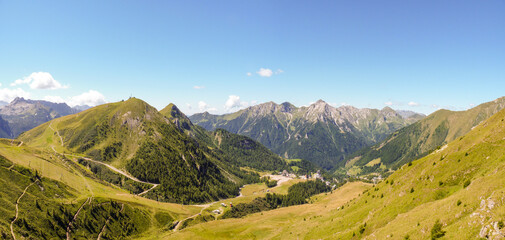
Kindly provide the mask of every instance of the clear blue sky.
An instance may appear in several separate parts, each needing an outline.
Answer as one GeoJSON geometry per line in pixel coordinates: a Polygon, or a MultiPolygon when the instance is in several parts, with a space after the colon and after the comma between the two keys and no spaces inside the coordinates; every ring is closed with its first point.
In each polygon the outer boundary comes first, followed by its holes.
{"type": "Polygon", "coordinates": [[[8,100],[20,94],[35,99],[57,99],[75,104],[119,101],[133,95],[160,109],[172,101],[188,114],[213,109],[218,113],[237,110],[241,106],[270,101],[279,103],[287,101],[299,106],[322,99],[336,106],[344,103],[360,107],[382,108],[389,104],[396,109],[408,109],[429,114],[440,107],[461,110],[505,95],[505,1],[231,1],[0,1],[0,99],[8,100]],[[32,74],[40,72],[49,73],[52,78],[45,82],[32,74]],[[261,68],[273,71],[263,70],[263,77],[258,74],[261,68]],[[19,84],[11,84],[18,79],[19,84]]]}

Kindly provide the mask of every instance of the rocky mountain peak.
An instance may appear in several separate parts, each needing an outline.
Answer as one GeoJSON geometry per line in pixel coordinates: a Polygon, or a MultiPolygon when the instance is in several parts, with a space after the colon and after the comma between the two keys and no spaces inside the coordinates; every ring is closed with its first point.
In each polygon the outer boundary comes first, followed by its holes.
{"type": "Polygon", "coordinates": [[[28,102],[22,97],[17,97],[9,104],[13,104],[12,105],[24,102],[28,102]]]}

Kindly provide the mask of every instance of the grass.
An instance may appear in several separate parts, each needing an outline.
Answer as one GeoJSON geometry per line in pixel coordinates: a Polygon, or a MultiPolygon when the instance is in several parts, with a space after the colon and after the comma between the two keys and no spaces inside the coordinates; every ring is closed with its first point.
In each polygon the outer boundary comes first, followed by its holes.
{"type": "Polygon", "coordinates": [[[384,181],[370,188],[362,183],[350,183],[325,196],[319,195],[313,199],[314,204],[283,208],[251,215],[240,219],[226,219],[193,226],[166,237],[177,239],[263,239],[267,238],[282,239],[360,239],[364,238],[379,239],[398,239],[408,235],[412,239],[430,239],[431,230],[439,218],[445,232],[444,239],[478,239],[481,231],[492,236],[493,225],[505,219],[505,183],[502,178],[505,174],[505,111],[501,111],[475,128],[465,136],[450,143],[444,148],[412,163],[403,166],[384,181]]]}
{"type": "Polygon", "coordinates": [[[380,158],[376,158],[378,159],[375,159],[367,163],[365,166],[367,166],[371,167],[381,163],[381,159],[380,158]]]}
{"type": "Polygon", "coordinates": [[[313,204],[309,204],[289,207],[253,214],[240,219],[228,219],[215,221],[201,224],[184,229],[179,232],[165,235],[163,238],[176,239],[263,239],[267,238],[290,239],[303,236],[312,228],[316,227],[327,219],[335,209],[356,197],[371,185],[359,182],[347,184],[330,194],[323,194],[315,196],[313,204]]]}

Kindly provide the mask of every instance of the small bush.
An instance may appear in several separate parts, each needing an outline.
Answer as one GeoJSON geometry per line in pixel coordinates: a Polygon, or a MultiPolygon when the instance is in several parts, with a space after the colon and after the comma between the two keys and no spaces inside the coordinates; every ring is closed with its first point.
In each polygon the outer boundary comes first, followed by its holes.
{"type": "Polygon", "coordinates": [[[442,224],[440,221],[441,220],[437,220],[431,230],[431,238],[432,240],[440,238],[444,236],[446,232],[442,230],[443,225],[442,224]]]}
{"type": "Polygon", "coordinates": [[[408,166],[412,166],[412,162],[410,162],[409,161],[408,166]]]}
{"type": "Polygon", "coordinates": [[[503,221],[499,221],[498,224],[499,229],[501,229],[505,226],[503,221]]]}
{"type": "Polygon", "coordinates": [[[469,179],[465,181],[463,185],[464,188],[468,187],[471,183],[471,179],[470,181],[469,179]]]}
{"type": "Polygon", "coordinates": [[[457,201],[457,206],[460,206],[462,203],[462,201],[460,200],[457,201]]]}
{"type": "Polygon", "coordinates": [[[414,188],[412,187],[410,191],[410,193],[413,193],[414,192],[414,188]]]}

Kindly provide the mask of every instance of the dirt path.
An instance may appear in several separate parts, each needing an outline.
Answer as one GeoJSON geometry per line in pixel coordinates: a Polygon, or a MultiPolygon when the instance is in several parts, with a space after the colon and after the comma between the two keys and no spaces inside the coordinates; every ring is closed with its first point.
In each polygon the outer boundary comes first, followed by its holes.
{"type": "Polygon", "coordinates": [[[277,181],[277,185],[281,185],[283,183],[288,181],[292,179],[292,178],[280,175],[265,175],[265,177],[270,177],[270,179],[275,180],[277,181]]]}
{"type": "MultiPolygon", "coordinates": [[[[94,160],[90,158],[78,156],[77,155],[67,154],[57,152],[53,145],[52,150],[56,153],[60,154],[61,155],[74,157],[81,158],[85,160],[89,161],[106,166],[107,167],[111,170],[124,176],[134,181],[150,185],[154,185],[151,188],[137,195],[141,195],[145,194],[153,189],[159,185],[160,184],[158,184],[142,181],[127,173],[110,165],[109,164],[94,160]]],[[[63,147],[63,141],[58,131],[57,131],[51,126],[52,122],[49,126],[53,131],[55,131],[60,138],[61,144],[63,147]]]]}
{"type": "Polygon", "coordinates": [[[137,182],[146,184],[150,185],[154,185],[151,188],[137,195],[142,195],[148,192],[158,186],[160,184],[158,184],[147,182],[140,180],[129,174],[128,173],[116,168],[113,166],[106,163],[101,162],[90,158],[84,157],[79,156],[70,154],[65,154],[63,155],[81,158],[85,160],[89,161],[106,166],[107,167],[111,170],[124,176],[132,180],[137,182]]]}
{"type": "Polygon", "coordinates": [[[214,203],[211,203],[203,205],[192,205],[195,206],[206,206],[202,208],[200,212],[196,214],[186,218],[178,222],[176,226],[174,227],[173,232],[178,231],[178,230],[182,224],[184,222],[189,219],[196,217],[199,215],[201,215],[205,209],[206,209],[216,202],[212,202],[214,203]]]}
{"type": "Polygon", "coordinates": [[[66,234],[67,240],[70,240],[70,230],[71,232],[72,223],[76,220],[78,215],[85,205],[91,203],[91,197],[88,197],[86,201],[82,204],[76,213],[73,218],[69,223],[67,227],[66,234]]]}
{"type": "Polygon", "coordinates": [[[157,184],[153,184],[153,186],[149,189],[144,191],[144,192],[137,194],[139,196],[143,196],[141,195],[145,194],[153,189],[159,185],[157,184]]]}
{"type": "MultiPolygon", "coordinates": [[[[81,174],[79,170],[76,170],[73,167],[66,163],[64,159],[62,159],[58,156],[57,156],[63,163],[64,165],[70,169],[75,170],[76,172],[83,180],[86,185],[87,189],[88,189],[92,196],[94,196],[94,193],[91,187],[85,177],[81,174]]],[[[54,147],[55,146],[51,146],[52,150],[57,154],[65,156],[62,154],[56,151],[54,147]]]]}
{"type": "MultiPolygon", "coordinates": [[[[105,229],[105,228],[109,222],[111,217],[110,215],[104,224],[97,238],[97,240],[100,240],[103,233],[105,229]]],[[[118,212],[122,212],[124,208],[124,204],[122,204],[122,207],[120,211],[118,212]]]]}
{"type": "MultiPolygon", "coordinates": [[[[201,211],[199,213],[186,218],[178,222],[176,226],[174,227],[173,231],[178,231],[179,228],[182,223],[187,220],[198,216],[198,215],[202,214],[204,210],[208,208],[214,204],[215,204],[223,200],[219,200],[210,203],[198,205],[193,205],[191,206],[202,207],[201,211]]],[[[239,196],[236,197],[241,197],[243,196],[242,191],[242,189],[245,185],[240,188],[239,196]]]]}
{"type": "Polygon", "coordinates": [[[16,240],[16,237],[13,230],[13,226],[14,222],[18,219],[19,210],[18,208],[19,202],[21,199],[25,194],[28,188],[37,182],[39,180],[37,180],[33,182],[26,187],[23,192],[18,199],[17,198],[15,209],[16,207],[16,212],[14,220],[12,221],[10,225],[10,229],[13,239],[16,240]]]}
{"type": "Polygon", "coordinates": [[[50,129],[57,133],[57,134],[60,139],[61,146],[63,146],[63,141],[61,135],[60,136],[59,131],[56,131],[52,126],[52,121],[49,126],[50,129]]]}

